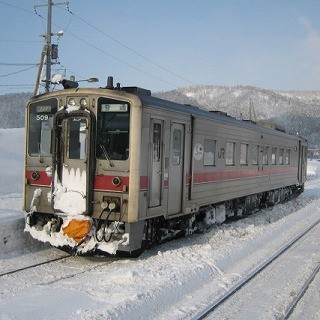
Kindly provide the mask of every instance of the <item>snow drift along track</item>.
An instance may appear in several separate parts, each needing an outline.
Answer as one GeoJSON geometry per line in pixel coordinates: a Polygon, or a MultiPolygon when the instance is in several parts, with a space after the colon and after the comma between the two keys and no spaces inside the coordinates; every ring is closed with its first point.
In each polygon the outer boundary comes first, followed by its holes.
{"type": "MultiPolygon", "coordinates": [[[[318,226],[320,222],[320,218],[313,223],[305,230],[304,230],[290,241],[290,242],[286,244],[279,250],[274,254],[264,261],[254,270],[245,277],[238,283],[229,290],[223,295],[216,300],[210,305],[194,317],[193,316],[192,320],[197,320],[204,319],[208,316],[217,308],[230,298],[238,291],[247,284],[255,277],[273,262],[281,256],[285,252],[289,249],[298,241],[311,231],[314,227],[318,226]]],[[[312,273],[311,281],[316,274],[312,273]]],[[[319,267],[315,268],[318,272],[319,267]]],[[[302,290],[305,291],[305,285],[302,290]]],[[[288,311],[292,309],[293,305],[288,311]]]]}

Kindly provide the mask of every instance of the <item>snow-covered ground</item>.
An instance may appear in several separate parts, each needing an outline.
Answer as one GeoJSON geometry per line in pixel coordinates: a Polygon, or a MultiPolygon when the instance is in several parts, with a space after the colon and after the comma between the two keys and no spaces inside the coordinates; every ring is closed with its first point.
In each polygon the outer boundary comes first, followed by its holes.
{"type": "MultiPolygon", "coordinates": [[[[0,279],[0,319],[187,319],[238,281],[266,258],[276,251],[308,225],[320,218],[320,163],[316,161],[308,162],[308,181],[305,192],[297,198],[287,203],[263,210],[239,221],[216,227],[204,234],[199,234],[167,243],[147,251],[137,259],[91,259],[80,257],[74,257],[2,277],[0,279]]],[[[21,188],[23,157],[23,129],[0,130],[0,266],[0,273],[16,269],[64,255],[64,253],[47,245],[32,240],[28,234],[23,233],[23,221],[21,188]]],[[[258,314],[260,319],[278,319],[282,312],[281,306],[287,303],[297,289],[297,284],[289,282],[274,305],[267,305],[266,301],[249,300],[243,303],[258,314]]],[[[293,319],[320,319],[320,277],[317,276],[302,302],[292,316],[293,319]]],[[[299,268],[302,279],[310,273],[310,269],[320,261],[320,250],[309,255],[306,265],[299,268]]],[[[234,306],[232,319],[248,319],[248,315],[238,314],[234,306]]],[[[264,290],[272,292],[272,282],[266,283],[264,290]]],[[[315,238],[319,238],[320,232],[318,228],[314,230],[315,238]]],[[[217,319],[224,319],[221,313],[217,319]]],[[[295,264],[289,268],[294,270],[295,264]]]]}

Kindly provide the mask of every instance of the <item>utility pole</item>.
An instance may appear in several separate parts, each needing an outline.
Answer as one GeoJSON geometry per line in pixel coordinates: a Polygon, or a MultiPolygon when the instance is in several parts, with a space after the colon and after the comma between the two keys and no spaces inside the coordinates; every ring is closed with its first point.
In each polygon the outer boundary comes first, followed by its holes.
{"type": "MultiPolygon", "coordinates": [[[[43,52],[45,52],[46,60],[46,71],[45,88],[46,92],[50,92],[51,81],[50,83],[51,77],[52,53],[52,45],[51,40],[52,36],[57,34],[53,34],[51,30],[52,20],[52,6],[59,5],[67,5],[68,7],[69,2],[65,2],[53,3],[52,0],[48,0],[48,3],[43,5],[35,5],[34,8],[35,13],[37,7],[42,7],[47,6],[48,9],[47,14],[47,31],[45,35],[42,35],[45,37],[46,43],[44,47],[43,48],[43,52]]],[[[38,76],[37,80],[36,85],[35,92],[37,92],[40,83],[40,79],[41,73],[43,66],[40,62],[38,76]]],[[[56,35],[61,36],[61,32],[59,35],[59,33],[56,35]]]]}
{"type": "Polygon", "coordinates": [[[49,92],[50,90],[51,69],[51,29],[52,9],[52,0],[49,0],[47,6],[48,6],[47,21],[47,26],[46,43],[47,47],[46,58],[46,79],[45,88],[46,92],[49,92]]]}

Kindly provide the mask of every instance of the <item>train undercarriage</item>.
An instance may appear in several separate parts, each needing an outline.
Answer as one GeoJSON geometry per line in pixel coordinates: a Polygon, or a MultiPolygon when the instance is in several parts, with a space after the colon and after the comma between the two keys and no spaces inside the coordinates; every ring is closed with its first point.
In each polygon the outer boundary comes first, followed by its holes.
{"type": "Polygon", "coordinates": [[[80,225],[71,227],[73,234],[68,233],[68,225],[74,221],[54,214],[46,214],[35,212],[26,214],[26,230],[35,238],[44,242],[49,242],[53,245],[74,255],[119,256],[137,257],[145,250],[155,245],[177,238],[190,235],[194,233],[201,233],[206,231],[215,225],[222,224],[225,220],[239,219],[255,212],[263,208],[287,201],[303,192],[304,185],[287,187],[247,196],[227,201],[222,203],[203,206],[197,213],[187,215],[172,219],[166,219],[162,216],[148,219],[135,224],[130,224],[119,221],[113,221],[108,219],[94,219],[85,216],[76,222],[80,225]],[[76,229],[77,234],[73,233],[76,229]]]}

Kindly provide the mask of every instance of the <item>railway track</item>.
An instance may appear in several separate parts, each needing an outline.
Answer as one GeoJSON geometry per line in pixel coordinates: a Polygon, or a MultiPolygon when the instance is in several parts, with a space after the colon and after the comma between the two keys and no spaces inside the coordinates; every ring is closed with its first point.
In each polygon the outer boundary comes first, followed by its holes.
{"type": "Polygon", "coordinates": [[[49,260],[41,262],[27,266],[17,269],[6,272],[0,274],[0,278],[1,277],[8,275],[14,274],[22,271],[34,268],[42,265],[49,264],[53,262],[55,262],[61,260],[67,259],[73,256],[74,255],[69,254],[65,256],[64,256],[49,260]]]}
{"type": "MultiPolygon", "coordinates": [[[[295,237],[281,248],[278,251],[263,262],[254,270],[224,294],[214,301],[191,318],[193,320],[197,320],[204,319],[210,316],[217,308],[222,306],[226,302],[230,299],[240,290],[244,287],[252,280],[256,277],[271,264],[275,261],[281,256],[289,249],[312,230],[320,224],[320,218],[302,232],[295,237]]],[[[285,311],[285,313],[282,319],[288,319],[288,318],[306,291],[309,285],[313,280],[320,268],[320,263],[317,266],[301,288],[299,292],[285,311]]]]}
{"type": "MultiPolygon", "coordinates": [[[[73,254],[66,254],[66,255],[52,259],[33,264],[27,266],[12,270],[1,273],[0,274],[0,278],[9,275],[15,274],[23,271],[52,263],[63,260],[65,260],[76,256],[73,254]]],[[[112,262],[116,261],[120,259],[114,258],[110,258],[110,260],[106,261],[105,260],[101,260],[101,258],[97,258],[97,261],[100,263],[96,266],[101,266],[107,264],[114,263],[112,262]],[[101,263],[101,262],[105,262],[106,263],[101,263]]],[[[96,258],[92,257],[88,257],[84,258],[90,260],[94,262],[96,258]]]]}
{"type": "Polygon", "coordinates": [[[316,276],[319,272],[320,268],[320,262],[315,268],[312,273],[308,278],[302,287],[300,292],[299,293],[287,308],[284,316],[282,319],[284,320],[289,319],[290,316],[308,289],[310,285],[313,281],[316,276]]]}

